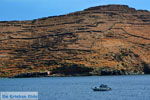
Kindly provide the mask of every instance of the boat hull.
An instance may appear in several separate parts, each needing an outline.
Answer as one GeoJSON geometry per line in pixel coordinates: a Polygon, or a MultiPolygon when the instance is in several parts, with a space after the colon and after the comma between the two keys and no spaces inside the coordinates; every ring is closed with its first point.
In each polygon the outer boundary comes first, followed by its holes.
{"type": "Polygon", "coordinates": [[[110,88],[93,88],[93,91],[110,91],[112,89],[110,88]]]}

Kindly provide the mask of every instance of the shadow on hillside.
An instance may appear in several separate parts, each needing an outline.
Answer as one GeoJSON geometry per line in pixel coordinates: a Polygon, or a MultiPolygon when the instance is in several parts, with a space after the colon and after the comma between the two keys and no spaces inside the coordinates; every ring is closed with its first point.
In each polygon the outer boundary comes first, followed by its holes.
{"type": "Polygon", "coordinates": [[[57,74],[70,75],[90,75],[90,73],[93,69],[94,68],[85,67],[84,65],[78,64],[62,64],[62,67],[59,67],[52,70],[52,74],[57,74]]]}

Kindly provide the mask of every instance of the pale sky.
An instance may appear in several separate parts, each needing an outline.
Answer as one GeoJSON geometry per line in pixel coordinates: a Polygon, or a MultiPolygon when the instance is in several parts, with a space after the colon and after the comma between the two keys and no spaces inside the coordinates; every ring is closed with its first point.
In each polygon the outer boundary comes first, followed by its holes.
{"type": "Polygon", "coordinates": [[[150,10],[150,0],[0,0],[0,21],[17,20],[29,20],[44,17],[59,15],[61,15],[73,12],[82,10],[86,8],[95,6],[111,4],[121,4],[128,5],[131,7],[138,9],[150,10]]]}

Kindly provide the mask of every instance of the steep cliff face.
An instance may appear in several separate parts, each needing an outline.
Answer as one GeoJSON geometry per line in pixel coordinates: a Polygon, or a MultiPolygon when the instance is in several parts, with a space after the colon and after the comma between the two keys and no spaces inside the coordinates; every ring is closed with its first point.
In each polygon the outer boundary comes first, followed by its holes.
{"type": "Polygon", "coordinates": [[[150,12],[143,10],[137,10],[124,5],[108,5],[104,6],[99,6],[86,9],[83,11],[72,13],[66,15],[51,17],[47,17],[30,21],[22,21],[0,22],[0,76],[3,77],[15,75],[20,73],[31,72],[39,72],[48,70],[52,70],[65,65],[76,65],[93,68],[95,70],[103,68],[107,68],[116,70],[120,70],[136,72],[141,72],[145,71],[145,66],[149,69],[146,65],[150,65],[150,12]]]}

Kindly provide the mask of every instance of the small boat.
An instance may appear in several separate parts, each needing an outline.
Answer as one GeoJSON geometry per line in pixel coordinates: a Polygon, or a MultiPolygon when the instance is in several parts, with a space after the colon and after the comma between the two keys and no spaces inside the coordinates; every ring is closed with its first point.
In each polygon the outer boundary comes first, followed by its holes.
{"type": "Polygon", "coordinates": [[[94,90],[92,91],[108,91],[113,90],[111,88],[106,85],[102,84],[98,87],[91,88],[94,90]]]}

